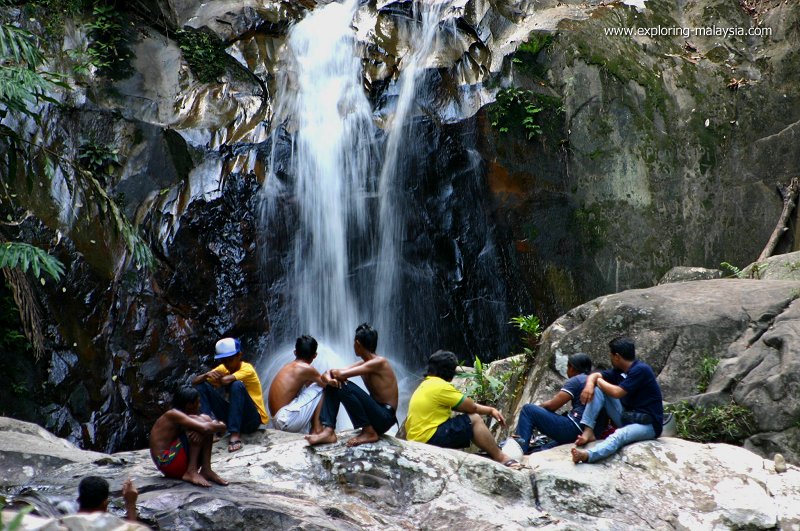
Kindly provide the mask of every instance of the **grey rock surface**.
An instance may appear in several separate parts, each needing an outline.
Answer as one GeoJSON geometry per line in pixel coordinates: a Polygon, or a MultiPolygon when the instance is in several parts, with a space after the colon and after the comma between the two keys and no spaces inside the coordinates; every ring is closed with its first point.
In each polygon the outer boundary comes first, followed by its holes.
{"type": "Polygon", "coordinates": [[[789,461],[800,462],[800,443],[798,438],[797,415],[800,410],[800,383],[796,376],[800,370],[800,340],[798,333],[800,322],[800,283],[791,281],[721,279],[667,284],[641,290],[630,290],[596,299],[574,309],[556,321],[545,331],[535,364],[529,376],[517,413],[522,404],[550,397],[564,380],[568,355],[580,351],[588,353],[596,365],[608,367],[608,342],[615,337],[625,334],[635,339],[638,356],[654,368],[666,402],[683,400],[702,406],[728,404],[731,400],[752,410],[757,424],[756,433],[745,442],[746,446],[768,457],[779,450],[789,461]],[[707,357],[717,358],[719,362],[704,393],[698,391],[701,360],[707,357]]]}
{"type": "MultiPolygon", "coordinates": [[[[137,506],[141,519],[155,529],[345,530],[469,529],[473,530],[572,529],[795,529],[800,522],[800,469],[790,464],[782,475],[774,472],[774,464],[744,449],[725,445],[704,445],[668,438],[631,445],[602,463],[573,465],[567,445],[524,458],[528,468],[515,472],[480,456],[384,437],[377,443],[349,449],[342,442],[310,448],[300,436],[269,430],[245,437],[245,449],[230,455],[225,449],[225,440],[215,446],[212,463],[218,473],[232,482],[228,487],[216,486],[206,489],[159,476],[146,450],[99,456],[74,449],[71,463],[54,464],[38,471],[35,478],[8,484],[5,490],[19,493],[25,485],[35,486],[50,503],[75,498],[76,485],[83,476],[92,474],[106,477],[111,484],[112,512],[119,513],[120,484],[131,476],[140,493],[137,506]]],[[[25,431],[10,422],[0,430],[25,431]]]]}

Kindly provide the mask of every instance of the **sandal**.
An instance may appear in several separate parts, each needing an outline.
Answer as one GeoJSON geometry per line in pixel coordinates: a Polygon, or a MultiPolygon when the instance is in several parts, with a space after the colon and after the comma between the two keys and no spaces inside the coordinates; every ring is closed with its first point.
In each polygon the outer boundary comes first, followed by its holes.
{"type": "Polygon", "coordinates": [[[503,463],[503,465],[510,468],[514,470],[519,470],[525,466],[515,459],[509,459],[503,463]]]}
{"type": "Polygon", "coordinates": [[[240,439],[235,441],[231,441],[228,446],[228,450],[230,453],[235,452],[243,448],[243,443],[240,439]]]}

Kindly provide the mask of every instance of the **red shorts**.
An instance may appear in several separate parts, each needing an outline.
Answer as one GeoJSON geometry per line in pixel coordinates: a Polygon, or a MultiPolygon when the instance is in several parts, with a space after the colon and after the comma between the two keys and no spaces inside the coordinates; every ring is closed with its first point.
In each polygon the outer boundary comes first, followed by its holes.
{"type": "Polygon", "coordinates": [[[188,468],[188,439],[185,434],[182,434],[171,443],[169,448],[166,449],[154,459],[156,466],[166,477],[170,478],[181,479],[188,468]]]}

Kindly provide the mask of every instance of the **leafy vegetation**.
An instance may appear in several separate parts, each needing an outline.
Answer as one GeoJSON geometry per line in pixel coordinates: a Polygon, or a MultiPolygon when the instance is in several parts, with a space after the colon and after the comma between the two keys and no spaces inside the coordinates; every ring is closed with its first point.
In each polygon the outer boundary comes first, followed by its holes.
{"type": "Polygon", "coordinates": [[[33,510],[33,507],[29,505],[20,509],[14,517],[7,523],[4,522],[2,516],[2,511],[5,507],[5,503],[0,503],[0,531],[15,531],[22,528],[22,521],[25,516],[33,510]]]}
{"type": "Polygon", "coordinates": [[[120,165],[118,154],[119,150],[108,144],[99,143],[94,138],[81,145],[78,149],[78,161],[79,165],[97,177],[102,178],[113,173],[114,169],[120,165]]]}
{"type": "Polygon", "coordinates": [[[534,104],[532,91],[519,89],[515,87],[509,87],[498,92],[495,103],[490,110],[490,117],[492,126],[497,128],[500,133],[506,133],[513,129],[522,130],[528,140],[542,133],[541,127],[536,120],[536,115],[544,109],[534,104]]]}
{"type": "Polygon", "coordinates": [[[467,380],[467,389],[466,394],[478,403],[488,405],[496,405],[500,398],[505,387],[505,383],[501,379],[488,374],[487,367],[481,362],[480,358],[476,356],[472,372],[464,372],[458,375],[467,380]]]}
{"type": "Polygon", "coordinates": [[[703,393],[707,390],[717,366],[720,360],[712,356],[705,356],[700,359],[699,366],[699,377],[697,387],[698,392],[703,393]]]}
{"type": "Polygon", "coordinates": [[[65,19],[76,16],[80,13],[87,7],[88,1],[84,0],[32,0],[26,7],[28,8],[26,14],[30,17],[35,16],[39,20],[46,35],[54,40],[60,40],[64,33],[65,19]]]}
{"type": "Polygon", "coordinates": [[[199,81],[206,83],[216,82],[225,71],[225,66],[227,59],[227,55],[224,50],[224,43],[214,34],[209,32],[193,30],[180,30],[176,33],[178,43],[183,55],[192,71],[199,81]]]}
{"type": "Polygon", "coordinates": [[[31,270],[36,277],[40,278],[41,272],[45,272],[57,282],[64,273],[64,268],[60,261],[46,253],[44,250],[29,244],[17,242],[2,242],[0,245],[0,269],[7,267],[10,268],[19,268],[24,272],[31,270]]]}
{"type": "Polygon", "coordinates": [[[678,435],[682,438],[693,441],[707,443],[712,442],[734,444],[738,445],[755,432],[755,422],[752,412],[747,408],[732,402],[726,405],[709,407],[694,407],[685,402],[680,402],[667,406],[666,410],[674,413],[678,435]]]}
{"type": "Polygon", "coordinates": [[[94,20],[87,25],[90,42],[87,52],[91,63],[98,69],[98,74],[113,80],[125,79],[130,76],[133,70],[131,64],[133,53],[130,47],[127,26],[127,21],[122,12],[113,5],[96,4],[93,9],[94,20]]]}

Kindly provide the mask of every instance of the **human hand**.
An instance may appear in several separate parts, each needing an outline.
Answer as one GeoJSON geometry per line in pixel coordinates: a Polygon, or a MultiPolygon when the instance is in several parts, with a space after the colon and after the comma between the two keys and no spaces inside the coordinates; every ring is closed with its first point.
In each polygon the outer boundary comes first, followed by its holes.
{"type": "Polygon", "coordinates": [[[500,411],[495,408],[491,408],[491,413],[490,411],[491,416],[495,419],[500,423],[502,427],[505,427],[506,425],[504,417],[500,411]]]}
{"type": "Polygon", "coordinates": [[[341,375],[341,370],[339,369],[330,369],[331,377],[338,381],[339,382],[344,382],[348,379],[341,375]]]}
{"type": "Polygon", "coordinates": [[[215,385],[220,385],[223,375],[219,371],[213,370],[206,373],[206,380],[215,385]]]}
{"type": "Polygon", "coordinates": [[[581,393],[580,396],[580,402],[585,405],[593,399],[594,393],[594,385],[589,386],[587,385],[581,393]]]}
{"type": "Polygon", "coordinates": [[[135,505],[139,494],[137,489],[133,483],[132,479],[128,478],[123,482],[122,487],[122,496],[124,500],[126,505],[135,505]]]}
{"type": "Polygon", "coordinates": [[[329,385],[333,387],[340,388],[340,384],[337,380],[333,378],[331,374],[332,370],[328,370],[320,376],[322,380],[325,385],[329,385]]]}

